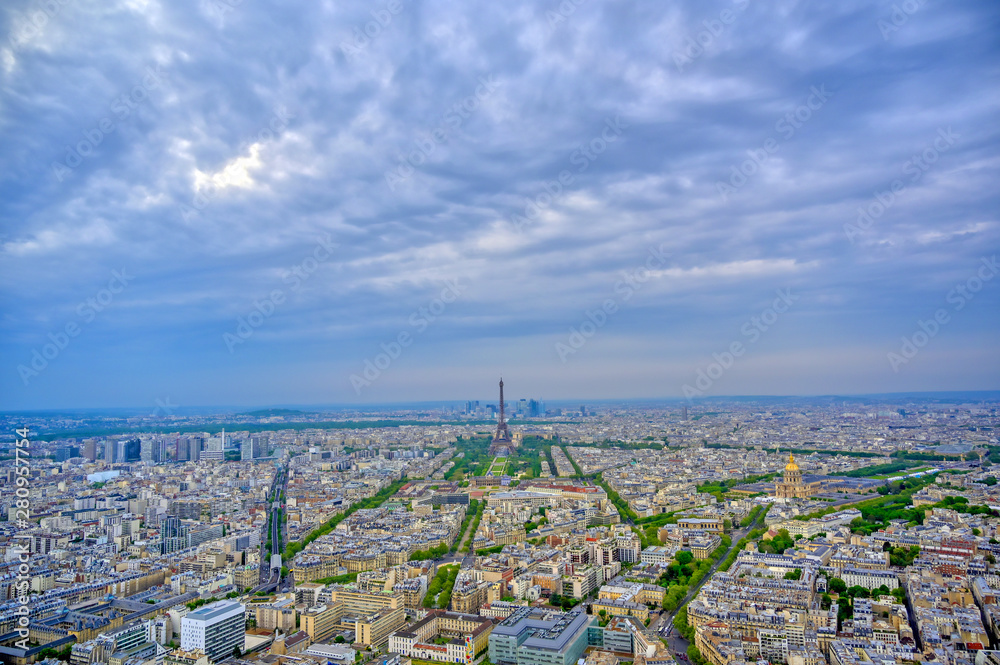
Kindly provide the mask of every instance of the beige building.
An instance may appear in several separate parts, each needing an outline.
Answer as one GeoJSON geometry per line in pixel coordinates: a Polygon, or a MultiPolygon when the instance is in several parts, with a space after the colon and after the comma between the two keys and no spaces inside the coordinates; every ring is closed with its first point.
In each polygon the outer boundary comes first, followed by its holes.
{"type": "Polygon", "coordinates": [[[257,628],[270,631],[278,630],[287,634],[295,630],[297,615],[293,599],[287,599],[273,603],[255,607],[255,616],[257,628]]]}
{"type": "Polygon", "coordinates": [[[379,646],[387,642],[391,634],[395,632],[405,624],[405,612],[402,606],[394,608],[386,608],[374,614],[364,617],[358,617],[355,622],[356,642],[364,645],[379,646]]]}
{"type": "Polygon", "coordinates": [[[332,603],[328,605],[320,605],[309,608],[302,613],[300,621],[302,630],[308,635],[313,642],[321,641],[329,637],[340,628],[340,623],[344,613],[343,603],[332,603]]]}
{"type": "Polygon", "coordinates": [[[802,473],[799,467],[795,462],[793,454],[789,454],[789,463],[785,467],[782,482],[776,483],[774,497],[783,499],[806,498],[820,492],[820,483],[816,482],[805,484],[802,479],[802,473]]]}
{"type": "Polygon", "coordinates": [[[455,612],[470,614],[477,614],[479,607],[488,601],[488,594],[491,583],[469,578],[465,578],[454,585],[452,593],[452,607],[455,612]]]}
{"type": "Polygon", "coordinates": [[[164,654],[163,661],[164,665],[209,665],[210,661],[206,653],[200,650],[185,651],[178,649],[164,654]]]}

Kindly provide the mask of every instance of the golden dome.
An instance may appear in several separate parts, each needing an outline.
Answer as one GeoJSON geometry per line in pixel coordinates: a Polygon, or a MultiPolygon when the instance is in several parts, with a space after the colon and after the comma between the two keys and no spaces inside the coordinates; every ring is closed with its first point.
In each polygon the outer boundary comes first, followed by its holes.
{"type": "Polygon", "coordinates": [[[789,460],[788,464],[785,467],[785,471],[800,471],[799,466],[795,463],[793,454],[790,453],[789,460]]]}

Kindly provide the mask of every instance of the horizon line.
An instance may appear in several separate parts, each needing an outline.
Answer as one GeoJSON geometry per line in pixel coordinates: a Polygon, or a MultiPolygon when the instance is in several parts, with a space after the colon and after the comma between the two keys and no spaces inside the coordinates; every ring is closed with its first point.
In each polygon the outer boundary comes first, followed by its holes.
{"type": "MultiPolygon", "coordinates": [[[[548,403],[585,403],[659,402],[691,405],[713,401],[767,399],[849,399],[903,397],[952,396],[992,394],[991,399],[1000,399],[1000,389],[985,389],[925,391],[905,391],[870,393],[781,394],[754,394],[702,396],[697,398],[673,397],[537,398],[548,403]]],[[[204,409],[222,410],[239,409],[254,411],[272,409],[296,409],[315,408],[358,409],[393,406],[458,404],[469,401],[468,397],[447,399],[370,402],[355,403],[351,402],[307,403],[279,402],[262,405],[226,405],[222,404],[178,405],[172,407],[177,410],[204,409]]],[[[67,406],[26,409],[0,410],[0,415],[10,415],[75,411],[142,410],[151,409],[150,404],[140,405],[108,406],[67,406]]]]}

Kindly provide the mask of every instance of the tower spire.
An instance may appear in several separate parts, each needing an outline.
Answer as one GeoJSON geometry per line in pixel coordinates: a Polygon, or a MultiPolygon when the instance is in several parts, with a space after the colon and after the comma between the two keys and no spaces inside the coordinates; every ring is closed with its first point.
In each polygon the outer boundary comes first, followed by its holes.
{"type": "Polygon", "coordinates": [[[499,384],[500,393],[499,412],[499,417],[496,430],[490,450],[490,454],[500,451],[501,448],[509,448],[512,441],[511,436],[505,418],[505,409],[503,389],[503,381],[501,376],[499,384]]]}

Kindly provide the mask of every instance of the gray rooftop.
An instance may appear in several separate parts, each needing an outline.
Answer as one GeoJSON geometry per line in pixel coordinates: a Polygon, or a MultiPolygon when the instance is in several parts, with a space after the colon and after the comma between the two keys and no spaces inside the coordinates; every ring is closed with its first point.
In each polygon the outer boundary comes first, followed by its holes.
{"type": "Polygon", "coordinates": [[[205,621],[210,621],[230,612],[236,607],[239,607],[242,612],[243,607],[238,603],[231,601],[223,600],[207,605],[192,612],[186,615],[186,618],[190,618],[205,621]]]}

